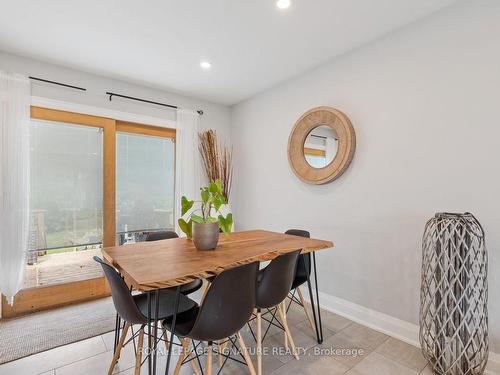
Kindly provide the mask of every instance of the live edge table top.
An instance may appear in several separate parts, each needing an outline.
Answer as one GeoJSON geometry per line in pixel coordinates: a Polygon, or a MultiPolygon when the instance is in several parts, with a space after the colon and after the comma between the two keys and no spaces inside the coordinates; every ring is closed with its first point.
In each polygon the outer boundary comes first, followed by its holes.
{"type": "Polygon", "coordinates": [[[261,230],[235,232],[226,236],[221,234],[218,246],[215,250],[207,251],[197,251],[192,241],[185,238],[170,239],[150,242],[143,242],[122,246],[102,248],[103,257],[118,270],[128,284],[137,290],[144,291],[181,285],[199,278],[205,278],[218,274],[226,269],[256,261],[270,261],[279,255],[299,249],[304,253],[333,247],[333,242],[306,238],[261,230]]]}

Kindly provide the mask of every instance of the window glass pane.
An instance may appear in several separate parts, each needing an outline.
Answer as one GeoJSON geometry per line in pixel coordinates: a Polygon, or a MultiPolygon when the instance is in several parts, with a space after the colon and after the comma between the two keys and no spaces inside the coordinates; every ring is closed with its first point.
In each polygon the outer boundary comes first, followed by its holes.
{"type": "Polygon", "coordinates": [[[99,128],[36,120],[32,120],[30,127],[30,156],[31,160],[30,175],[30,217],[29,250],[23,288],[29,288],[57,284],[102,277],[102,272],[97,263],[92,260],[93,255],[101,255],[103,206],[103,153],[102,132],[99,128]]]}
{"type": "Polygon", "coordinates": [[[102,131],[98,128],[33,120],[31,126],[31,199],[30,203],[31,215],[31,228],[30,249],[51,249],[102,243],[102,209],[103,205],[102,188],[103,163],[102,158],[102,131]]]}
{"type": "Polygon", "coordinates": [[[125,133],[117,133],[116,184],[116,204],[117,210],[116,214],[118,238],[119,243],[127,242],[127,237],[130,232],[144,232],[161,229],[174,229],[174,144],[172,139],[125,133]]]}

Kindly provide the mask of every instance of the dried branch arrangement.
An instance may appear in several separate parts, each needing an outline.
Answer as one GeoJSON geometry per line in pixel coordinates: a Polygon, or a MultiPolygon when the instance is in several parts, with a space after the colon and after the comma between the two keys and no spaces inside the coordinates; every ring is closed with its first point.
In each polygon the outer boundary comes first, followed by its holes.
{"type": "Polygon", "coordinates": [[[231,186],[232,174],[232,150],[226,145],[221,145],[218,141],[216,131],[211,129],[200,133],[199,134],[199,148],[205,172],[209,182],[220,180],[222,185],[222,193],[227,202],[229,202],[229,198],[231,186]]]}

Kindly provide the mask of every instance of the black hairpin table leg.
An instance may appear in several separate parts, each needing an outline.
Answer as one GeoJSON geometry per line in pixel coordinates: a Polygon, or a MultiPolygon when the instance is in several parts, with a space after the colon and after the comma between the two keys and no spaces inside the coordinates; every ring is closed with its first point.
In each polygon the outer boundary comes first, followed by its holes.
{"type": "Polygon", "coordinates": [[[314,273],[315,279],[316,297],[318,316],[319,329],[320,333],[319,335],[321,340],[317,342],[321,343],[323,342],[323,331],[321,313],[321,307],[319,297],[318,276],[316,262],[316,255],[314,251],[312,254],[313,259],[314,273]]]}
{"type": "Polygon", "coordinates": [[[151,293],[149,290],[147,293],[147,299],[148,309],[147,313],[148,337],[148,349],[147,353],[148,359],[147,357],[148,363],[148,374],[151,375],[152,373],[152,354],[151,325],[151,293]]]}
{"type": "Polygon", "coordinates": [[[176,327],[176,321],[178,312],[180,297],[180,292],[181,288],[179,285],[176,289],[176,292],[174,306],[174,312],[173,316],[169,342],[169,347],[168,351],[167,362],[165,371],[165,375],[168,375],[171,360],[172,350],[174,338],[174,334],[176,327]]]}
{"type": "Polygon", "coordinates": [[[154,300],[155,298],[154,305],[153,326],[154,327],[153,338],[153,349],[152,353],[153,357],[152,361],[153,363],[153,375],[156,375],[157,350],[157,338],[158,326],[159,304],[159,290],[157,289],[154,293],[154,300]]]}
{"type": "Polygon", "coordinates": [[[116,316],[115,325],[114,345],[113,352],[114,354],[116,350],[118,344],[121,326],[121,319],[117,312],[116,316]]]}
{"type": "Polygon", "coordinates": [[[317,338],[317,341],[320,345],[323,341],[323,334],[321,317],[319,297],[319,294],[317,278],[317,272],[315,252],[312,252],[312,256],[314,273],[315,278],[316,298],[316,303],[315,303],[312,289],[312,285],[309,273],[307,275],[307,282],[310,300],[314,321],[317,338]],[[317,308],[317,314],[316,311],[316,306],[317,308]]]}

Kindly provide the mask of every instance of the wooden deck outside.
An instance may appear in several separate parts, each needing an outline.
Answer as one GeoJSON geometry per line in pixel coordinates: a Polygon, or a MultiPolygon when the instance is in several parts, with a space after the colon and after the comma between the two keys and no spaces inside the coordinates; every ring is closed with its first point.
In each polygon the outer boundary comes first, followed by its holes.
{"type": "Polygon", "coordinates": [[[76,251],[64,253],[50,254],[38,257],[38,262],[34,265],[27,265],[23,289],[60,284],[96,278],[103,276],[101,268],[92,258],[96,255],[102,257],[101,249],[92,249],[90,250],[76,251]]]}

